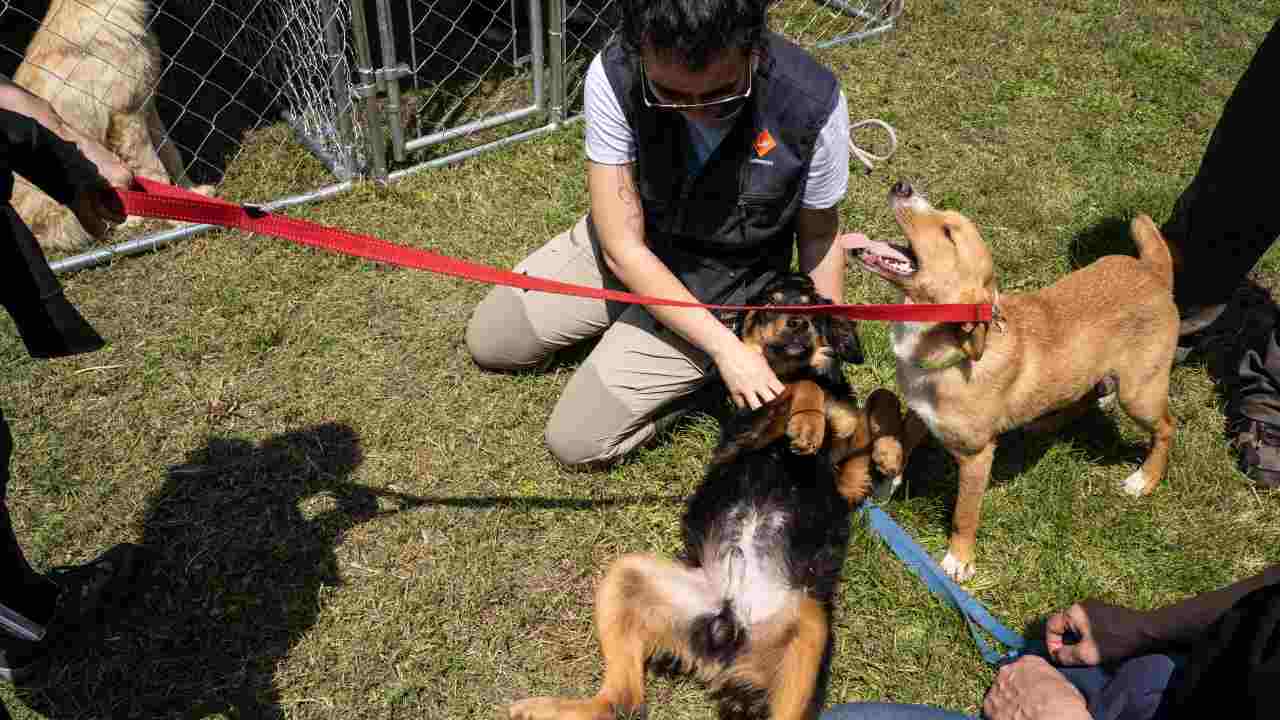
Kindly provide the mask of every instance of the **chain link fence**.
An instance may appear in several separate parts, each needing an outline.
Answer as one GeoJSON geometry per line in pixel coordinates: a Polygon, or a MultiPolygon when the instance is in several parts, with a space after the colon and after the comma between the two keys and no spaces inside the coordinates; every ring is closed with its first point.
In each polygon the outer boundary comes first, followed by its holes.
{"type": "MultiPolygon", "coordinates": [[[[43,99],[69,124],[119,155],[138,175],[217,193],[255,162],[299,168],[280,190],[260,188],[247,181],[232,189],[246,200],[261,201],[332,182],[333,175],[348,176],[364,163],[359,123],[351,121],[350,6],[345,0],[0,0],[0,72],[43,99]],[[327,172],[307,172],[298,157],[319,157],[327,172]]],[[[49,252],[71,252],[90,243],[69,214],[32,186],[20,182],[14,204],[49,252]]],[[[129,254],[162,244],[163,240],[94,251],[96,263],[120,253],[129,254]]],[[[125,225],[116,235],[138,231],[138,225],[125,225]]]]}
{"type": "MultiPolygon", "coordinates": [[[[612,0],[109,0],[0,0],[0,71],[49,101],[61,115],[123,156],[139,172],[159,180],[202,186],[274,209],[342,192],[359,176],[388,181],[537,136],[580,119],[586,67],[615,32],[617,7],[612,0]],[[144,118],[132,144],[121,142],[114,125],[133,114],[144,118]],[[252,177],[252,166],[294,168],[288,177],[267,182],[252,177]]],[[[778,0],[770,9],[772,28],[814,51],[884,33],[894,26],[905,0],[778,0]]],[[[160,232],[54,263],[62,271],[91,266],[120,255],[146,251],[206,228],[201,226],[160,232]]]]}

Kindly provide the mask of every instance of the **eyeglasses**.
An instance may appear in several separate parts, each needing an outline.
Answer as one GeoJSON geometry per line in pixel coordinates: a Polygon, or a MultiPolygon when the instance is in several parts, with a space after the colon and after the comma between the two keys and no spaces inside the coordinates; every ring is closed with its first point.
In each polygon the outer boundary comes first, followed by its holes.
{"type": "Polygon", "coordinates": [[[749,69],[747,87],[744,92],[731,94],[704,102],[688,103],[671,102],[663,98],[661,93],[647,78],[643,61],[640,62],[640,69],[642,93],[642,100],[647,108],[678,111],[705,110],[719,118],[725,118],[737,112],[745,101],[752,95],[753,80],[757,65],[756,59],[753,55],[749,69]]]}

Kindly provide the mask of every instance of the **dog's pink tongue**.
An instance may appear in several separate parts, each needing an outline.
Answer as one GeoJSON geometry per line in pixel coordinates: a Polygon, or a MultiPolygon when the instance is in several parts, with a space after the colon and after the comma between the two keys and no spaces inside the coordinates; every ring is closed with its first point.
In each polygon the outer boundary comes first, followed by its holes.
{"type": "Polygon", "coordinates": [[[903,262],[910,262],[909,258],[890,244],[872,240],[861,233],[848,233],[837,237],[836,242],[847,251],[859,254],[866,252],[870,252],[875,255],[893,258],[903,262]]]}

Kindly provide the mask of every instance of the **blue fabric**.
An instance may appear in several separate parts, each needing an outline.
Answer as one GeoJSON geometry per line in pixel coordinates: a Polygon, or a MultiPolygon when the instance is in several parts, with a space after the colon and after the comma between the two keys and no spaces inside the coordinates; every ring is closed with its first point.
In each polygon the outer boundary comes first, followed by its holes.
{"type": "Polygon", "coordinates": [[[865,703],[851,703],[835,706],[826,710],[819,716],[819,720],[975,720],[971,716],[930,706],[871,702],[865,703]]]}
{"type": "MultiPolygon", "coordinates": [[[[1093,720],[1160,720],[1156,713],[1164,693],[1185,661],[1182,656],[1146,655],[1130,659],[1116,666],[1062,667],[1057,668],[1085,697],[1093,720]]],[[[835,705],[822,713],[819,720],[976,720],[971,716],[930,706],[872,702],[835,705]]]]}
{"type": "Polygon", "coordinates": [[[987,664],[1000,665],[1015,660],[1023,653],[1026,643],[1024,638],[995,619],[980,603],[951,580],[923,549],[879,507],[867,500],[861,511],[867,518],[869,527],[879,535],[906,566],[924,581],[932,592],[958,609],[966,621],[973,639],[987,664]],[[978,630],[984,630],[1009,649],[1003,653],[990,646],[978,630]]]}
{"type": "Polygon", "coordinates": [[[691,169],[694,174],[700,173],[706,162],[722,142],[728,133],[730,126],[723,126],[719,127],[700,124],[686,117],[692,157],[691,169]]]}

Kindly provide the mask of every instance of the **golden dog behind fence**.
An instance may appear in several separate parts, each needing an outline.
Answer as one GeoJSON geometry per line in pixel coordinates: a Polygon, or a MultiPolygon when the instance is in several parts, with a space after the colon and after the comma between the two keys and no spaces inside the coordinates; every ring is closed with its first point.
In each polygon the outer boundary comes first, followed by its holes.
{"type": "MultiPolygon", "coordinates": [[[[49,102],[66,123],[103,144],[137,174],[158,181],[189,186],[177,148],[168,138],[152,97],[164,62],[157,39],[147,30],[149,0],[53,0],[14,75],[14,82],[49,102]]],[[[20,179],[15,186],[13,205],[46,250],[75,251],[85,247],[91,240],[72,213],[33,186],[20,179]]],[[[211,195],[212,188],[204,185],[196,191],[211,195]]]]}

